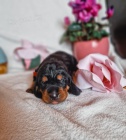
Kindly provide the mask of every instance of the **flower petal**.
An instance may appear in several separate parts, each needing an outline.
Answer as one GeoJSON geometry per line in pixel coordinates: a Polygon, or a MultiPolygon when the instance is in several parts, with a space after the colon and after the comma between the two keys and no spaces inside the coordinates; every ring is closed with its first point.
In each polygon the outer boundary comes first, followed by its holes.
{"type": "Polygon", "coordinates": [[[120,76],[124,76],[124,75],[114,62],[109,59],[106,59],[105,62],[105,66],[107,64],[111,65],[109,66],[116,71],[122,75],[120,76]]]}
{"type": "Polygon", "coordinates": [[[65,25],[69,26],[71,23],[70,19],[68,18],[70,17],[65,17],[64,20],[65,25]]]}
{"type": "Polygon", "coordinates": [[[82,22],[86,22],[90,21],[90,20],[92,16],[91,14],[86,12],[87,11],[83,11],[79,13],[79,18],[82,22]]]}
{"type": "Polygon", "coordinates": [[[110,81],[111,81],[111,76],[110,72],[105,65],[104,65],[100,63],[95,62],[95,65],[101,68],[102,71],[104,76],[110,81]]]}
{"type": "Polygon", "coordinates": [[[104,77],[104,76],[102,72],[102,69],[98,66],[96,66],[95,63],[92,67],[92,73],[96,74],[102,81],[104,77]]]}
{"type": "MultiPolygon", "coordinates": [[[[115,63],[111,61],[108,57],[101,54],[91,54],[87,56],[79,61],[77,67],[80,69],[79,72],[82,77],[81,79],[84,78],[84,79],[88,84],[92,86],[92,89],[97,89],[105,91],[113,91],[118,92],[122,91],[124,86],[126,86],[126,78],[125,80],[124,75],[120,70],[115,63]]],[[[81,81],[81,85],[83,85],[82,80],[81,81]]],[[[80,81],[78,80],[79,82],[77,83],[80,83],[80,81]]]]}
{"type": "Polygon", "coordinates": [[[106,65],[109,69],[111,74],[111,78],[112,84],[111,83],[110,87],[107,88],[110,88],[114,91],[119,92],[123,90],[123,89],[120,83],[121,77],[122,76],[121,73],[120,73],[114,69],[112,67],[112,63],[108,63],[110,62],[107,60],[106,61],[106,65]]]}
{"type": "Polygon", "coordinates": [[[82,71],[80,70],[79,69],[76,73],[77,77],[77,80],[76,85],[81,89],[87,89],[92,87],[92,85],[85,80],[87,79],[83,77],[86,77],[84,76],[82,71]]]}
{"type": "Polygon", "coordinates": [[[83,70],[78,70],[77,73],[77,86],[82,89],[86,89],[91,87],[95,87],[97,89],[101,90],[103,92],[107,91],[106,90],[102,82],[98,76],[94,74],[89,71],[83,70]]]}
{"type": "Polygon", "coordinates": [[[91,6],[96,4],[96,0],[87,0],[88,5],[92,5],[91,6]]]}
{"type": "Polygon", "coordinates": [[[122,75],[120,83],[122,87],[125,87],[126,85],[126,77],[125,79],[122,75]]]}
{"type": "Polygon", "coordinates": [[[88,55],[84,58],[80,60],[77,66],[79,69],[85,69],[90,71],[90,66],[94,64],[96,62],[100,63],[101,65],[101,63],[104,64],[105,64],[105,60],[109,58],[108,57],[104,55],[95,53],[96,54],[90,54],[88,55]]]}

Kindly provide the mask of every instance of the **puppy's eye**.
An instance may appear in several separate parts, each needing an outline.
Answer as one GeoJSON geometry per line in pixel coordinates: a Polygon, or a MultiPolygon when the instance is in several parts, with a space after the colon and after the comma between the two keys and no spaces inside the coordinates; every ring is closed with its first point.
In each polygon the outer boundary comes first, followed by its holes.
{"type": "Polygon", "coordinates": [[[48,80],[49,79],[45,76],[42,77],[42,82],[47,82],[48,80]]]}
{"type": "Polygon", "coordinates": [[[57,80],[62,80],[63,76],[59,74],[57,76],[57,80]]]}

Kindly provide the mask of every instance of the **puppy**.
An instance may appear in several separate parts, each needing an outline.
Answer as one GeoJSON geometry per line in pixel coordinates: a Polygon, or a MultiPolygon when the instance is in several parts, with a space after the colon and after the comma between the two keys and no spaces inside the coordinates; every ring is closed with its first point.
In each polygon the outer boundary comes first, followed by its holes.
{"type": "Polygon", "coordinates": [[[76,64],[77,66],[77,62],[76,60],[73,56],[61,51],[58,51],[48,56],[39,66],[35,71],[34,74],[34,78],[33,82],[32,87],[26,90],[26,92],[34,93],[35,96],[42,99],[45,103],[56,104],[57,104],[64,101],[67,97],[68,96],[68,92],[75,95],[79,95],[81,92],[81,90],[75,85],[73,81],[74,75],[77,69],[76,64]]]}

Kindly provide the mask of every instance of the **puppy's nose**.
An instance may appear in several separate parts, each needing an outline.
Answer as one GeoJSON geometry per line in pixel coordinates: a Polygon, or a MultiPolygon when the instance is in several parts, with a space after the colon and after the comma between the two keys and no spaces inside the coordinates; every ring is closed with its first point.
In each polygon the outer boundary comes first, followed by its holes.
{"type": "Polygon", "coordinates": [[[56,91],[52,91],[49,95],[52,100],[54,100],[58,99],[59,95],[56,91]]]}

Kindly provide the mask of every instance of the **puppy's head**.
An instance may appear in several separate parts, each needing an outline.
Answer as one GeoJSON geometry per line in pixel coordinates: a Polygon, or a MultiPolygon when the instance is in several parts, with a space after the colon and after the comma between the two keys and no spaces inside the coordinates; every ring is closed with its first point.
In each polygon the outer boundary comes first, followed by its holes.
{"type": "Polygon", "coordinates": [[[48,64],[45,66],[39,71],[37,81],[39,91],[42,95],[42,100],[47,103],[56,104],[57,104],[63,101],[67,98],[68,94],[68,91],[70,87],[71,78],[69,74],[67,73],[67,69],[62,65],[50,64],[48,64]]]}

